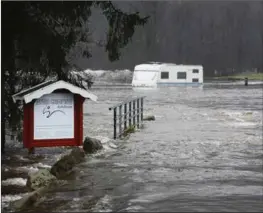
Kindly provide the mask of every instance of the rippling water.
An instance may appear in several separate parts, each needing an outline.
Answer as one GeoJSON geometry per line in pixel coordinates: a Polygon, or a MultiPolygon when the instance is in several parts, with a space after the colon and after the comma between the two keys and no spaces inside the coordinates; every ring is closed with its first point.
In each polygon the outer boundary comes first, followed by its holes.
{"type": "Polygon", "coordinates": [[[262,162],[263,158],[262,141],[262,112],[263,104],[262,85],[256,85],[247,87],[231,85],[216,86],[212,84],[204,87],[176,87],[138,90],[124,89],[93,90],[100,100],[96,103],[85,101],[84,134],[101,139],[105,148],[102,152],[92,156],[87,156],[87,160],[76,167],[75,172],[68,185],[54,190],[48,194],[46,200],[36,209],[62,212],[113,211],[131,212],[142,211],[263,211],[263,171],[262,162]],[[145,106],[145,114],[156,115],[156,120],[152,122],[144,122],[145,127],[130,136],[129,140],[112,140],[112,111],[108,111],[109,107],[128,97],[146,95],[145,106]]]}

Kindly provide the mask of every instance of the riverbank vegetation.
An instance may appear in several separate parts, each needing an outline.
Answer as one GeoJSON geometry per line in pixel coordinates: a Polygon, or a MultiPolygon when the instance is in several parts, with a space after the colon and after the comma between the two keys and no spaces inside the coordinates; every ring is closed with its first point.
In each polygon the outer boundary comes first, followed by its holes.
{"type": "Polygon", "coordinates": [[[263,81],[263,73],[238,73],[240,74],[233,75],[221,76],[217,77],[213,77],[212,80],[222,80],[231,81],[244,80],[246,77],[248,80],[252,80],[263,81]]]}
{"type": "Polygon", "coordinates": [[[93,45],[98,45],[104,49],[110,61],[114,61],[119,59],[121,54],[121,49],[125,47],[130,41],[135,31],[136,26],[143,26],[147,21],[148,17],[141,17],[138,12],[127,12],[123,11],[110,1],[82,1],[72,2],[62,1],[54,2],[20,1],[22,2],[6,1],[2,3],[2,69],[1,76],[3,80],[1,123],[2,136],[1,141],[3,154],[5,140],[6,126],[10,127],[12,132],[19,132],[21,128],[22,110],[18,105],[13,103],[12,95],[24,89],[32,86],[51,78],[57,80],[65,80],[84,88],[83,82],[83,78],[79,75],[72,74],[71,70],[78,71],[82,69],[75,62],[75,58],[89,58],[93,56],[89,48],[93,45]],[[89,21],[93,8],[100,10],[107,23],[106,38],[104,43],[99,42],[92,38],[89,26],[89,21]]]}

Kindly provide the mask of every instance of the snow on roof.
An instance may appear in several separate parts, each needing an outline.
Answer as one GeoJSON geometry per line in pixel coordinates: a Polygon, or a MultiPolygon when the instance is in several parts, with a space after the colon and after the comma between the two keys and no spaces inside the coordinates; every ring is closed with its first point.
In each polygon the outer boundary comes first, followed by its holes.
{"type": "Polygon", "coordinates": [[[93,101],[97,101],[97,96],[84,89],[80,88],[62,80],[58,81],[47,81],[37,85],[13,95],[12,97],[14,102],[18,100],[24,100],[26,104],[27,103],[30,103],[33,99],[37,99],[46,94],[49,94],[58,89],[64,89],[68,90],[72,93],[74,94],[78,94],[83,97],[87,99],[91,99],[93,101]]]}

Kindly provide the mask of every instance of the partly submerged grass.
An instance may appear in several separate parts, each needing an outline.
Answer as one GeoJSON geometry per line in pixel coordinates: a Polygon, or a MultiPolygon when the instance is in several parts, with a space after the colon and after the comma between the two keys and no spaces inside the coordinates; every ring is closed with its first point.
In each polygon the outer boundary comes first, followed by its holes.
{"type": "Polygon", "coordinates": [[[124,130],[123,136],[126,137],[130,135],[130,134],[135,132],[136,128],[136,127],[137,126],[133,125],[124,130]]]}
{"type": "Polygon", "coordinates": [[[245,80],[243,79],[248,78],[248,80],[258,80],[263,81],[263,73],[239,73],[241,74],[231,75],[225,76],[215,77],[212,79],[225,80],[245,80]]]}

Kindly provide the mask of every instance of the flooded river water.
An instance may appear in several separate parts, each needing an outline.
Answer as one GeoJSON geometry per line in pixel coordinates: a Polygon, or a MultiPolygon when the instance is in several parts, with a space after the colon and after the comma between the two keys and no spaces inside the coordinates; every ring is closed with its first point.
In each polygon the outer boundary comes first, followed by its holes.
{"type": "MultiPolygon", "coordinates": [[[[55,189],[48,193],[45,200],[31,211],[65,212],[112,211],[132,212],[141,211],[257,211],[263,211],[263,161],[262,138],[262,112],[263,104],[262,85],[252,85],[248,87],[233,85],[219,85],[209,84],[202,87],[174,87],[143,90],[121,89],[94,89],[93,91],[99,98],[97,103],[86,101],[84,109],[84,134],[101,139],[104,146],[103,151],[87,157],[85,162],[77,166],[74,173],[65,186],[55,189]],[[145,95],[145,114],[155,115],[156,121],[144,122],[144,127],[130,136],[128,140],[112,140],[112,112],[108,108],[131,96],[145,95]]],[[[41,149],[38,154],[45,156],[42,163],[48,166],[58,156],[56,151],[41,149]]],[[[11,168],[10,158],[4,161],[7,170],[11,168]]],[[[33,168],[37,167],[35,163],[28,167],[33,168]]],[[[8,198],[3,201],[8,205],[8,198]]],[[[14,153],[17,157],[23,154],[14,153]]]]}

